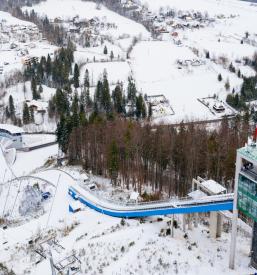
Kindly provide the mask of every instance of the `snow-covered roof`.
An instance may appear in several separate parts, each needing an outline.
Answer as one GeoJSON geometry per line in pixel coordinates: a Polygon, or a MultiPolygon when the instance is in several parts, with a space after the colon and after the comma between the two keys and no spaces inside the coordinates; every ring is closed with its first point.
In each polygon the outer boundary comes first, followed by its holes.
{"type": "Polygon", "coordinates": [[[215,181],[213,180],[209,180],[201,182],[201,185],[213,194],[219,194],[223,192],[226,192],[226,188],[225,188],[221,185],[215,181]]]}
{"type": "Polygon", "coordinates": [[[190,197],[194,199],[199,199],[203,197],[206,197],[206,194],[200,190],[196,190],[191,192],[187,195],[190,197]]]}
{"type": "Polygon", "coordinates": [[[0,129],[6,130],[7,131],[11,133],[11,134],[24,133],[24,130],[21,128],[13,125],[7,124],[0,124],[0,129]]]}
{"type": "Polygon", "coordinates": [[[69,203],[71,207],[73,210],[74,211],[81,209],[82,205],[80,201],[76,200],[74,201],[72,201],[69,203]]]}

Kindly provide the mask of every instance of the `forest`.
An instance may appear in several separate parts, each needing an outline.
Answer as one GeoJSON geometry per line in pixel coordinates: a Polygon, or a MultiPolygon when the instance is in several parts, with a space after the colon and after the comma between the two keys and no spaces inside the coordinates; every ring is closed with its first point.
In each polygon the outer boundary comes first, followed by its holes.
{"type": "Polygon", "coordinates": [[[249,126],[249,116],[237,117],[232,120],[225,118],[217,129],[207,129],[205,125],[185,125],[181,123],[179,127],[167,126],[162,125],[156,126],[116,116],[115,120],[98,119],[84,126],[73,128],[68,141],[67,155],[70,164],[82,165],[85,170],[111,179],[113,184],[127,188],[132,187],[140,193],[144,193],[145,187],[150,186],[155,194],[155,199],[160,198],[163,191],[170,196],[186,196],[191,187],[192,178],[199,176],[206,178],[211,178],[223,184],[230,190],[232,189],[234,175],[236,150],[244,145],[251,130],[249,126]]]}

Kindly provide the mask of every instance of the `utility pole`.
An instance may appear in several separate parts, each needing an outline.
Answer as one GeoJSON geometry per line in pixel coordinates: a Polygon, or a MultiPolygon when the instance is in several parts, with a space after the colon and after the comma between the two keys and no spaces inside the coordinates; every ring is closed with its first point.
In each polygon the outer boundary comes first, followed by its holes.
{"type": "Polygon", "coordinates": [[[172,216],[172,238],[174,238],[174,213],[172,216]]]}

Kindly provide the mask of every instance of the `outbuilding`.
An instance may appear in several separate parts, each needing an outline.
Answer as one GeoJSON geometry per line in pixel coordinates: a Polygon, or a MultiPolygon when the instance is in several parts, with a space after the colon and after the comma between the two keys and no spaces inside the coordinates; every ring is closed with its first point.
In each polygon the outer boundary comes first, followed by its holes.
{"type": "Polygon", "coordinates": [[[23,146],[23,134],[25,133],[23,129],[19,127],[13,125],[7,124],[0,124],[0,137],[4,137],[9,139],[13,141],[12,147],[17,149],[21,149],[23,146]]]}

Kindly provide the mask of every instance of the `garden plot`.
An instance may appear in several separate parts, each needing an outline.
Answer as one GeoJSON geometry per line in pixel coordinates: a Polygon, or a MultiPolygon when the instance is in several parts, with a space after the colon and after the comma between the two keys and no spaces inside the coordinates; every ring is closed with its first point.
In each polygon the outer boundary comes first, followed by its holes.
{"type": "Polygon", "coordinates": [[[147,99],[146,103],[148,104],[148,108],[152,108],[152,117],[154,118],[168,116],[173,115],[175,114],[169,102],[164,95],[155,95],[151,96],[147,96],[147,99]]]}
{"type": "Polygon", "coordinates": [[[209,109],[212,114],[218,118],[219,118],[227,116],[235,116],[238,112],[230,106],[225,102],[214,97],[208,97],[199,99],[198,98],[199,102],[200,102],[209,109]]]}

